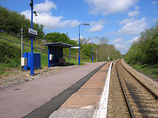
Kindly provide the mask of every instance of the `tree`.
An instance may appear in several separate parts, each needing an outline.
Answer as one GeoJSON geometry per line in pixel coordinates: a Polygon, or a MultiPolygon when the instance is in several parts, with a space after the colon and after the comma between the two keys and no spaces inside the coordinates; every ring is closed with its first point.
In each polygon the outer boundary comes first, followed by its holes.
{"type": "Polygon", "coordinates": [[[87,38],[80,38],[80,41],[81,45],[87,45],[90,40],[90,38],[86,39],[87,38]]]}
{"type": "Polygon", "coordinates": [[[35,25],[34,23],[34,28],[37,32],[38,36],[40,39],[44,39],[45,32],[44,34],[43,30],[44,26],[43,24],[40,25],[36,23],[35,25]]]}
{"type": "Polygon", "coordinates": [[[77,43],[77,42],[73,40],[70,40],[69,36],[68,38],[68,34],[62,33],[62,34],[58,32],[54,32],[52,33],[48,33],[45,35],[45,39],[48,41],[52,42],[53,43],[57,42],[61,42],[73,45],[75,45],[76,47],[77,43]]]}
{"type": "Polygon", "coordinates": [[[52,33],[47,33],[45,37],[46,40],[54,43],[57,42],[62,42],[67,43],[69,39],[67,35],[63,33],[61,34],[58,32],[54,32],[52,33]]]}
{"type": "Polygon", "coordinates": [[[99,45],[98,54],[98,59],[104,61],[108,59],[108,55],[109,56],[111,60],[116,59],[120,57],[121,57],[121,55],[120,51],[116,50],[114,46],[113,45],[103,44],[101,45],[99,45]]]}
{"type": "Polygon", "coordinates": [[[129,63],[138,64],[157,64],[158,62],[158,23],[156,23],[156,25],[151,27],[150,29],[146,29],[145,31],[141,32],[140,38],[138,42],[134,42],[131,46],[129,50],[125,56],[125,60],[129,63]]]}
{"type": "Polygon", "coordinates": [[[90,44],[86,44],[88,45],[82,45],[81,49],[82,48],[81,50],[83,54],[84,53],[86,56],[91,57],[92,57],[92,45],[90,44]]]}
{"type": "MultiPolygon", "coordinates": [[[[20,36],[21,32],[21,28],[25,29],[24,30],[23,35],[25,38],[26,40],[26,38],[30,39],[30,35],[28,33],[28,28],[32,27],[31,26],[31,22],[28,18],[27,20],[25,16],[20,14],[15,11],[10,11],[7,9],[3,7],[0,7],[0,31],[3,32],[13,35],[20,36]]],[[[33,23],[33,28],[38,31],[38,35],[33,39],[37,39],[41,38],[40,39],[44,37],[43,27],[45,26],[35,23],[33,23]]]]}
{"type": "Polygon", "coordinates": [[[100,38],[98,43],[101,45],[103,44],[107,44],[108,40],[107,37],[102,37],[100,38]]]}
{"type": "Polygon", "coordinates": [[[9,22],[9,16],[10,14],[8,10],[3,7],[0,7],[0,17],[1,15],[0,20],[0,27],[1,31],[7,31],[7,29],[8,31],[7,26],[9,22]]]}

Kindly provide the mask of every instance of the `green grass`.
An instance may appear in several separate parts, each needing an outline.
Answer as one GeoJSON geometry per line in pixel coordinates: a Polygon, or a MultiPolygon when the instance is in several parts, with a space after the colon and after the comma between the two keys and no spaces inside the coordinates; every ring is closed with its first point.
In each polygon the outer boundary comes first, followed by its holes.
{"type": "MultiPolygon", "coordinates": [[[[78,65],[78,61],[76,60],[74,60],[70,59],[72,60],[66,59],[66,63],[67,62],[71,63],[68,65],[78,65]]],[[[82,65],[85,65],[84,62],[79,63],[82,65]]]]}
{"type": "MultiPolygon", "coordinates": [[[[64,58],[67,60],[65,61],[70,63],[70,65],[78,65],[78,60],[76,58],[75,60],[73,59],[69,60],[68,58],[64,58]]],[[[80,64],[83,65],[85,65],[85,62],[92,62],[92,60],[81,60],[80,64]]],[[[94,60],[94,62],[95,62],[95,61],[94,60]]]]}
{"type": "Polygon", "coordinates": [[[41,54],[41,68],[43,68],[47,66],[48,66],[48,55],[46,54],[41,54]]]}
{"type": "Polygon", "coordinates": [[[154,65],[147,65],[149,64],[140,65],[136,64],[138,65],[130,65],[137,70],[141,71],[142,72],[146,75],[149,75],[153,77],[154,78],[158,79],[158,64],[154,65]]]}
{"type": "MultiPolygon", "coordinates": [[[[92,60],[80,60],[83,62],[92,62],[92,60]]],[[[94,60],[94,62],[95,62],[95,61],[94,60]]]]}
{"type": "MultiPolygon", "coordinates": [[[[3,39],[0,39],[0,75],[8,75],[7,69],[8,70],[10,68],[17,68],[21,69],[20,61],[21,59],[21,44],[20,44],[13,42],[8,41],[3,39]]],[[[5,33],[1,33],[0,31],[0,37],[11,40],[18,42],[22,42],[21,41],[20,37],[14,36],[9,35],[5,33]]],[[[41,66],[42,68],[48,66],[48,57],[46,53],[42,53],[41,56],[41,66]]],[[[45,48],[44,45],[45,42],[40,41],[36,40],[35,39],[33,47],[38,47],[43,49],[45,48]]],[[[24,48],[23,53],[27,52],[31,52],[31,47],[27,46],[24,46],[24,48]]],[[[25,44],[30,45],[31,41],[28,39],[24,39],[23,42],[25,44]]],[[[41,53],[41,50],[40,49],[34,48],[33,51],[34,52],[41,53]]]]}

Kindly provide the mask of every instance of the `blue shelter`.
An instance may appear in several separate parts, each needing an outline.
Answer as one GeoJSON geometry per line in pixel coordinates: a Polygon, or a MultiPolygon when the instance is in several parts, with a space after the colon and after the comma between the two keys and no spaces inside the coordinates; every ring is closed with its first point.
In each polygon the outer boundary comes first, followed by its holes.
{"type": "Polygon", "coordinates": [[[72,45],[71,45],[64,43],[53,43],[51,44],[45,44],[45,46],[48,46],[48,67],[56,66],[57,64],[57,59],[62,58],[63,58],[63,48],[69,48],[70,53],[69,51],[70,57],[71,55],[71,47],[75,47],[72,45]]]}

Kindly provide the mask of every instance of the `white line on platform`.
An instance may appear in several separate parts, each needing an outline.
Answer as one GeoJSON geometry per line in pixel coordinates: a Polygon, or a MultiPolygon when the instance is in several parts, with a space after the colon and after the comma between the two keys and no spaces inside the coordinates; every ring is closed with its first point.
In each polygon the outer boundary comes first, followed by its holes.
{"type": "Polygon", "coordinates": [[[99,105],[99,108],[93,116],[93,118],[106,118],[107,116],[108,101],[109,92],[110,80],[111,71],[112,65],[113,62],[111,62],[108,72],[105,84],[103,92],[101,98],[99,105]]]}

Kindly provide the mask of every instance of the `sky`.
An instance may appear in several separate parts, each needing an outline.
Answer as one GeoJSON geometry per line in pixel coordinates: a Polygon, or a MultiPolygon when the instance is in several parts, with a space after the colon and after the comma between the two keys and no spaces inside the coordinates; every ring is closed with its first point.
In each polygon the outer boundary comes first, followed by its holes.
{"type": "MultiPolygon", "coordinates": [[[[33,16],[33,20],[35,23],[44,24],[44,30],[45,34],[52,32],[67,33],[70,39],[74,40],[79,38],[79,25],[80,27],[80,36],[87,39],[91,36],[91,42],[93,37],[93,43],[99,44],[98,43],[99,38],[94,37],[108,37],[108,44],[116,46],[114,47],[122,53],[120,54],[126,54],[130,47],[133,42],[138,40],[141,32],[145,31],[145,29],[150,28],[155,25],[158,20],[158,0],[34,0],[34,9],[38,14],[38,16],[33,16]],[[88,23],[91,25],[80,25],[78,24],[88,23]]],[[[26,18],[31,19],[30,11],[31,7],[30,6],[31,0],[0,0],[0,5],[10,10],[15,11],[26,16],[26,18]]]]}

